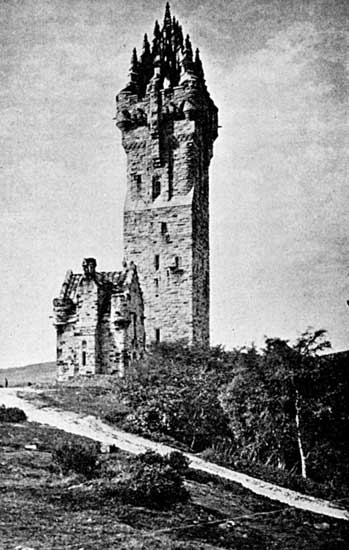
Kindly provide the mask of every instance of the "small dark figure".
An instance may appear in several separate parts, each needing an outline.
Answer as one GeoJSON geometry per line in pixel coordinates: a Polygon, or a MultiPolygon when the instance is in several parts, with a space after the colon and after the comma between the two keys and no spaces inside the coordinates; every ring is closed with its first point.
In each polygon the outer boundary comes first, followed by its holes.
{"type": "Polygon", "coordinates": [[[9,379],[5,378],[5,388],[9,387],[8,386],[8,380],[9,379]]]}

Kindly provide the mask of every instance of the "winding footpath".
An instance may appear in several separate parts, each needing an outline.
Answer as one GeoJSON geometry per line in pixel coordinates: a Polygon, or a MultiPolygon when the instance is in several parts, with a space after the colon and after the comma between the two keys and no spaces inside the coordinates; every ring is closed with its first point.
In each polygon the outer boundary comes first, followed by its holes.
{"type": "MultiPolygon", "coordinates": [[[[114,445],[119,448],[134,454],[139,454],[151,449],[161,454],[166,454],[177,449],[172,447],[143,438],[120,430],[105,423],[93,416],[85,416],[72,412],[60,410],[27,401],[17,396],[17,390],[28,390],[28,388],[0,388],[0,403],[8,407],[18,407],[25,411],[28,420],[55,427],[70,433],[87,437],[106,445],[114,445]]],[[[299,509],[327,516],[333,518],[349,521],[349,511],[333,505],[328,501],[299,493],[252,477],[206,461],[190,453],[183,453],[190,459],[190,467],[237,483],[256,494],[299,509]]]]}

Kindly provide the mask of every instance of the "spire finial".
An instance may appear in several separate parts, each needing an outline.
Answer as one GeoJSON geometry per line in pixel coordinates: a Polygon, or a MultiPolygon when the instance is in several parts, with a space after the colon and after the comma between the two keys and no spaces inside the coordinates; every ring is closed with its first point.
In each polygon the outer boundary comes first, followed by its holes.
{"type": "Polygon", "coordinates": [[[160,32],[160,28],[158,20],[155,21],[154,30],[154,36],[157,38],[159,36],[160,32]]]}
{"type": "Polygon", "coordinates": [[[130,82],[135,85],[137,86],[138,85],[139,75],[139,64],[138,59],[137,52],[136,48],[134,48],[132,53],[130,70],[129,72],[130,78],[130,82]]]}
{"type": "Polygon", "coordinates": [[[171,24],[171,16],[170,5],[168,1],[166,4],[164,20],[164,25],[171,24]]]}
{"type": "Polygon", "coordinates": [[[149,43],[147,34],[144,34],[143,49],[143,53],[147,53],[146,54],[150,53],[150,45],[149,43]]]}
{"type": "Polygon", "coordinates": [[[185,41],[185,48],[187,56],[190,56],[192,58],[193,53],[192,50],[192,45],[191,43],[189,34],[187,34],[185,41]]]}
{"type": "Polygon", "coordinates": [[[200,78],[202,78],[204,81],[204,73],[202,64],[199,53],[199,49],[197,47],[195,54],[195,62],[194,60],[196,72],[200,78]]]}
{"type": "Polygon", "coordinates": [[[131,61],[131,65],[130,70],[134,72],[136,72],[138,68],[138,61],[137,52],[136,48],[134,48],[132,54],[131,61]]]}

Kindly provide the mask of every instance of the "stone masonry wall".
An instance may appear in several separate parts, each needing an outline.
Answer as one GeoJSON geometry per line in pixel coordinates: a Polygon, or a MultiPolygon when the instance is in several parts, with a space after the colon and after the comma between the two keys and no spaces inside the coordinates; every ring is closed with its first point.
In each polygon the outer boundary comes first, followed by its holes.
{"type": "Polygon", "coordinates": [[[98,305],[99,299],[98,292],[98,288],[95,282],[82,279],[79,286],[79,293],[77,297],[76,311],[67,324],[57,329],[57,355],[58,379],[66,378],[78,374],[96,374],[99,372],[98,355],[96,345],[96,334],[98,319],[98,305]],[[83,366],[83,354],[85,364],[83,366]]]}
{"type": "Polygon", "coordinates": [[[171,208],[146,209],[140,212],[125,212],[124,219],[124,232],[125,254],[126,259],[131,258],[138,265],[140,282],[144,297],[145,319],[145,328],[147,343],[156,340],[156,330],[160,330],[160,340],[170,341],[181,340],[192,341],[192,244],[191,205],[171,208]],[[166,223],[166,233],[162,233],[163,223],[166,223]]]}
{"type": "Polygon", "coordinates": [[[79,374],[83,375],[102,374],[116,374],[123,376],[129,363],[143,355],[144,347],[144,318],[143,299],[134,265],[126,271],[126,277],[121,284],[114,285],[109,282],[101,282],[101,274],[96,275],[98,281],[79,275],[70,274],[63,286],[63,296],[69,286],[69,281],[78,281],[72,299],[67,295],[54,300],[55,323],[57,328],[57,357],[58,379],[63,380],[79,374]]]}

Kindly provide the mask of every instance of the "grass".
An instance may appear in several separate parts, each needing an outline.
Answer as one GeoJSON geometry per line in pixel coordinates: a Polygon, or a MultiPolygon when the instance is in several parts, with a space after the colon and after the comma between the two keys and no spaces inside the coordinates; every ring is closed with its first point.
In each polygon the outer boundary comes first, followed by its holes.
{"type": "Polygon", "coordinates": [[[29,400],[39,400],[48,406],[55,407],[82,414],[99,416],[102,420],[107,415],[117,412],[121,414],[126,414],[132,410],[127,403],[119,399],[118,394],[118,380],[113,377],[101,376],[97,383],[88,379],[83,380],[81,385],[78,380],[68,383],[63,383],[52,385],[46,389],[42,389],[39,395],[33,394],[29,392],[21,392],[18,394],[29,400]]]}
{"type": "MultiPolygon", "coordinates": [[[[345,550],[349,541],[348,524],[279,505],[250,493],[236,484],[187,482],[191,495],[191,501],[165,510],[156,510],[143,507],[119,504],[116,498],[108,496],[108,476],[85,482],[75,476],[62,478],[52,465],[51,450],[54,441],[62,437],[78,439],[53,428],[27,422],[22,425],[0,424],[0,546],[2,550],[12,550],[18,545],[47,550],[79,549],[138,550],[214,550],[222,549],[255,550],[312,550],[345,550]],[[24,447],[29,444],[37,446],[34,450],[24,447]],[[232,523],[226,522],[233,517],[232,523]]],[[[102,455],[101,459],[105,470],[120,470],[129,458],[126,453],[119,451],[114,455],[102,455]]]]}

